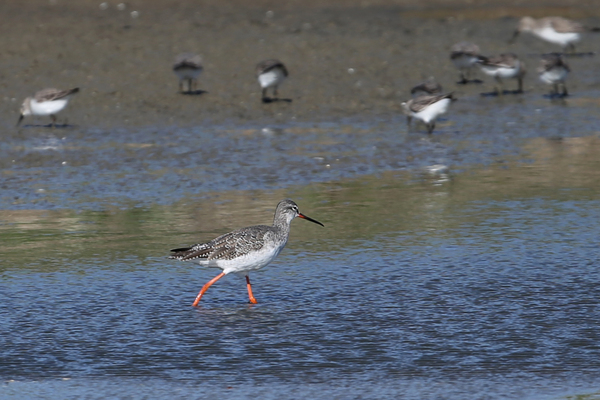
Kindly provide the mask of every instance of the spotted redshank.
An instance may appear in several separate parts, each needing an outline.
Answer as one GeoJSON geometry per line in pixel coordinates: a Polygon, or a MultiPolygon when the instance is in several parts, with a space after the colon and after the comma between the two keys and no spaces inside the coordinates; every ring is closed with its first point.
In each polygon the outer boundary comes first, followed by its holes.
{"type": "Polygon", "coordinates": [[[232,272],[245,274],[250,303],[258,303],[253,295],[248,273],[265,267],[277,256],[286,245],[289,235],[291,222],[296,216],[323,226],[323,224],[300,213],[297,204],[291,200],[282,200],[276,207],[273,226],[261,225],[242,228],[220,236],[208,242],[194,245],[190,247],[173,249],[170,258],[185,261],[198,261],[201,266],[221,268],[222,272],[203,286],[192,305],[196,307],[208,288],[224,276],[232,272]]]}

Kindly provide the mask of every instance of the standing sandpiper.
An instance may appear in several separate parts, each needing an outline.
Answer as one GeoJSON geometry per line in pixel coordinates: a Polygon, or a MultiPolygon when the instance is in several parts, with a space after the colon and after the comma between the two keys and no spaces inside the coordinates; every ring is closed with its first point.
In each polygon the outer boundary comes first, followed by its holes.
{"type": "Polygon", "coordinates": [[[426,124],[428,134],[431,134],[435,128],[435,122],[438,116],[446,113],[450,104],[454,100],[452,93],[439,95],[425,95],[417,97],[406,102],[400,103],[407,118],[407,122],[409,129],[413,118],[420,120],[426,124]]]}
{"type": "Polygon", "coordinates": [[[272,226],[260,225],[242,228],[218,237],[208,242],[199,244],[189,247],[173,249],[170,258],[184,261],[197,260],[201,266],[221,268],[222,272],[203,286],[192,306],[197,306],[203,295],[209,287],[224,276],[232,272],[244,274],[246,278],[249,301],[255,304],[257,302],[253,295],[248,273],[265,267],[279,254],[286,244],[289,236],[291,222],[296,216],[323,226],[323,224],[300,213],[297,204],[291,200],[282,200],[277,206],[272,226]]]}
{"type": "Polygon", "coordinates": [[[575,44],[581,40],[582,34],[586,29],[583,25],[577,22],[560,17],[548,17],[537,19],[530,17],[523,17],[519,22],[519,24],[513,35],[510,42],[514,42],[521,32],[530,32],[539,38],[551,43],[561,45],[565,51],[575,52],[575,44]]]}
{"type": "Polygon", "coordinates": [[[197,77],[199,76],[203,69],[201,56],[193,53],[182,53],[177,56],[174,63],[173,68],[174,73],[179,77],[179,88],[181,93],[193,93],[196,91],[197,77]],[[187,91],[184,90],[184,82],[187,83],[187,91]]]}
{"type": "Polygon", "coordinates": [[[513,92],[518,94],[523,92],[523,78],[526,72],[525,64],[514,54],[508,53],[493,57],[488,57],[480,56],[478,62],[482,71],[486,74],[495,78],[497,85],[495,92],[496,94],[500,95],[504,94],[502,79],[506,79],[513,78],[518,80],[518,87],[517,91],[513,92]]]}
{"type": "Polygon", "coordinates": [[[568,64],[563,59],[560,54],[554,53],[542,55],[541,64],[537,71],[540,73],[540,80],[543,82],[553,86],[553,90],[551,91],[550,96],[559,96],[564,97],[568,96],[568,92],[565,83],[566,78],[570,71],[568,64]],[[559,85],[562,85],[562,93],[559,94],[559,85]]]}
{"type": "Polygon", "coordinates": [[[472,70],[478,60],[480,53],[479,47],[473,43],[464,41],[454,44],[451,49],[450,58],[457,69],[459,70],[461,79],[457,84],[466,84],[470,82],[479,83],[481,81],[469,80],[472,70]]]}
{"type": "Polygon", "coordinates": [[[262,101],[266,103],[277,99],[278,93],[278,87],[288,76],[288,72],[284,64],[280,61],[276,59],[270,59],[260,62],[256,67],[256,72],[259,83],[262,89],[262,101]],[[267,90],[269,87],[273,87],[273,91],[274,99],[267,98],[267,90]]]}
{"type": "Polygon", "coordinates": [[[56,114],[64,109],[68,103],[71,96],[79,91],[79,88],[77,88],[66,90],[61,90],[53,88],[48,88],[37,92],[33,97],[27,97],[22,104],[20,111],[20,116],[16,126],[20,124],[25,116],[34,115],[49,115],[52,121],[51,126],[56,124],[56,114]]]}

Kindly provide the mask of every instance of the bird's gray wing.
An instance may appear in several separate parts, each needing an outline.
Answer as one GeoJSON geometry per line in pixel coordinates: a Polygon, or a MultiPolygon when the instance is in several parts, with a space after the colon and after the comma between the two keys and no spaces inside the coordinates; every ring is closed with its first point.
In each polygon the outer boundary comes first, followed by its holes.
{"type": "Polygon", "coordinates": [[[58,100],[65,97],[78,92],[80,88],[76,88],[67,90],[60,90],[52,88],[48,88],[40,91],[35,94],[35,99],[37,102],[41,102],[58,100]]]}
{"type": "Polygon", "coordinates": [[[244,254],[261,249],[264,245],[264,237],[271,227],[265,226],[255,226],[237,230],[220,236],[206,243],[197,244],[192,247],[173,249],[169,258],[177,259],[183,261],[199,259],[212,260],[228,260],[236,258],[244,254]]]}

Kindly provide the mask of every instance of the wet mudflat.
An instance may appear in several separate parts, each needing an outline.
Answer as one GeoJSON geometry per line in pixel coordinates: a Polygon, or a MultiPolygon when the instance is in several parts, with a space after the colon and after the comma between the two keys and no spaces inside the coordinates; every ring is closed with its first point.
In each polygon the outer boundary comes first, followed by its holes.
{"type": "MultiPolygon", "coordinates": [[[[163,15],[172,23],[193,15],[190,23],[158,25],[161,8],[143,10],[132,21],[133,4],[121,15],[116,8],[59,8],[45,3],[31,18],[50,15],[57,21],[71,21],[80,36],[47,36],[56,26],[38,21],[33,30],[8,43],[10,64],[20,78],[5,82],[9,94],[4,100],[0,157],[0,398],[267,398],[539,399],[598,398],[600,386],[600,301],[598,251],[600,232],[600,165],[598,57],[572,58],[572,97],[554,102],[542,96],[548,90],[529,76],[524,96],[480,97],[490,83],[464,87],[453,85],[457,75],[447,60],[447,48],[465,35],[493,53],[501,51],[515,20],[489,9],[452,20],[452,11],[375,7],[337,8],[316,13],[311,9],[285,14],[286,8],[242,9],[205,8],[200,14],[187,13],[186,3],[163,15]],[[241,226],[270,222],[276,203],[283,198],[294,198],[303,212],[326,224],[324,228],[296,219],[287,247],[271,266],[251,276],[258,305],[248,305],[243,278],[231,275],[210,288],[198,308],[189,307],[201,286],[219,272],[167,259],[168,249],[207,240],[241,226]],[[255,82],[237,70],[222,46],[252,65],[253,49],[231,43],[269,41],[293,63],[299,53],[304,62],[293,67],[302,78],[285,83],[292,103],[261,104],[255,82]],[[22,92],[46,83],[52,72],[68,88],[79,74],[89,83],[68,108],[69,126],[54,129],[38,126],[49,121],[31,120],[19,130],[13,128],[22,92]],[[413,83],[438,72],[426,70],[437,60],[442,72],[437,80],[460,97],[430,137],[419,127],[409,132],[399,106],[413,83]],[[175,94],[177,82],[168,67],[171,54],[197,43],[183,34],[191,26],[206,34],[206,91],[198,97],[175,94]],[[69,61],[84,53],[95,62],[64,64],[54,58],[59,47],[69,61]],[[33,49],[49,61],[45,65],[32,61],[25,49],[33,49]],[[317,75],[314,68],[325,60],[333,68],[317,75]],[[123,76],[130,84],[124,89],[117,84],[123,76]],[[411,45],[412,60],[401,47],[411,45]],[[152,37],[152,51],[143,44],[152,37]],[[474,18],[489,15],[484,23],[474,18]]],[[[545,45],[525,38],[515,46],[534,66],[545,45]]],[[[17,23],[26,13],[14,9],[14,30],[27,29],[17,23]]],[[[574,8],[574,16],[594,20],[594,15],[574,8]]]]}

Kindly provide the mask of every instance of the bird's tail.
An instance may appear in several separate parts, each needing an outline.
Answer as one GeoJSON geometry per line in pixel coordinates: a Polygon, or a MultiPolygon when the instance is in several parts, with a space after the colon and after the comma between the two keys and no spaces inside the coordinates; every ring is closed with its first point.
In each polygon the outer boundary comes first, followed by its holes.
{"type": "Polygon", "coordinates": [[[190,254],[191,250],[193,250],[193,246],[191,247],[186,247],[173,249],[169,250],[173,253],[167,258],[172,259],[178,259],[180,260],[184,258],[188,255],[190,254]]]}
{"type": "Polygon", "coordinates": [[[210,254],[214,254],[214,249],[209,246],[198,244],[190,247],[171,249],[172,254],[168,257],[172,259],[177,259],[182,261],[186,261],[198,259],[206,259],[210,254]]]}

